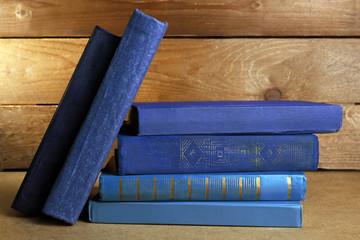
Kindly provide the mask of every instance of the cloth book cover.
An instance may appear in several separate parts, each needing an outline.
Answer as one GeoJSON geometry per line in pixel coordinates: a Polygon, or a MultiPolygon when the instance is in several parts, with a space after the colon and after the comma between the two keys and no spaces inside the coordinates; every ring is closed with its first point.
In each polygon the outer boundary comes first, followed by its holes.
{"type": "Polygon", "coordinates": [[[158,136],[136,136],[121,134],[118,137],[118,147],[117,166],[119,175],[136,174],[184,173],[219,172],[258,171],[286,171],[295,170],[299,171],[312,170],[316,170],[318,166],[319,154],[319,144],[317,136],[309,134],[289,135],[180,135],[158,136]]]}
{"type": "Polygon", "coordinates": [[[74,224],[77,220],[87,200],[93,186],[119,131],[152,60],[165,32],[167,25],[145,14],[138,10],[135,10],[131,17],[118,47],[86,117],[75,140],[51,191],[42,211],[47,215],[64,221],[70,224],[74,224]]]}
{"type": "Polygon", "coordinates": [[[139,224],[173,224],[196,225],[214,225],[237,226],[281,227],[302,227],[302,206],[300,201],[219,201],[197,202],[193,201],[175,202],[103,202],[96,200],[90,200],[88,208],[90,222],[99,223],[116,223],[139,224]]]}
{"type": "Polygon", "coordinates": [[[130,125],[134,128],[138,135],[161,135],[184,134],[265,134],[318,133],[329,133],[338,131],[341,128],[343,111],[340,105],[295,101],[230,101],[226,102],[167,102],[145,103],[133,103],[129,116],[130,125]]]}
{"type": "Polygon", "coordinates": [[[101,201],[217,201],[221,200],[228,201],[253,200],[305,200],[305,196],[307,185],[306,177],[303,172],[245,172],[231,173],[177,174],[147,175],[131,175],[123,176],[113,175],[103,172],[100,177],[99,196],[101,201]]]}
{"type": "Polygon", "coordinates": [[[86,46],[64,94],[41,142],[12,205],[12,208],[29,215],[35,216],[39,214],[44,204],[74,140],[86,116],[97,91],[103,79],[112,58],[120,41],[120,38],[97,26],[94,30],[86,46]]]}

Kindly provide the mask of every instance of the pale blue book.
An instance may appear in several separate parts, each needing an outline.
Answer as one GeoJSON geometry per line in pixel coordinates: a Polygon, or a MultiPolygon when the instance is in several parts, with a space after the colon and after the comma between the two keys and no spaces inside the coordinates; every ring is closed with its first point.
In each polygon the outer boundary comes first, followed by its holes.
{"type": "Polygon", "coordinates": [[[301,172],[254,172],[220,173],[188,174],[169,174],[147,175],[132,175],[120,176],[103,172],[100,177],[99,195],[101,201],[217,201],[221,200],[228,201],[242,201],[253,200],[257,201],[272,200],[305,200],[305,196],[307,185],[305,174],[301,172]]]}
{"type": "Polygon", "coordinates": [[[197,202],[192,201],[178,202],[103,202],[96,200],[91,200],[88,207],[89,213],[89,221],[95,223],[112,223],[135,224],[170,224],[193,225],[215,225],[238,226],[284,227],[302,227],[302,206],[300,201],[229,201],[197,202]]]}

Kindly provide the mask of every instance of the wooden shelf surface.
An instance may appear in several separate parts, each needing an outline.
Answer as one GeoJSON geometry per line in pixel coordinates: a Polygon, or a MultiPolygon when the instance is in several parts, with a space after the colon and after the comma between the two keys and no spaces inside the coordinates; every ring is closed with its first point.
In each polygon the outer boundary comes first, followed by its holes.
{"type": "MultiPolygon", "coordinates": [[[[271,228],[249,227],[201,226],[155,225],[111,224],[96,224],[90,223],[85,220],[79,220],[74,226],[68,226],[44,216],[36,218],[27,217],[11,208],[11,204],[26,172],[0,172],[0,239],[128,239],[236,239],[271,239],[358,239],[360,235],[360,171],[318,171],[316,172],[306,172],[308,183],[306,196],[307,200],[303,202],[303,228],[271,228]]],[[[94,191],[98,190],[96,185],[94,191]]]]}

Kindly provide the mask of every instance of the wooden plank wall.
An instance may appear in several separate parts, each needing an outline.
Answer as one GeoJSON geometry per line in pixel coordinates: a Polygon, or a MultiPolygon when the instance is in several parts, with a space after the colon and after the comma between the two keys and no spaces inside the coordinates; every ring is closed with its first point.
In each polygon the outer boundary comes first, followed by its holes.
{"type": "Polygon", "coordinates": [[[319,135],[320,145],[320,167],[327,169],[360,169],[360,68],[360,0],[318,1],[314,0],[256,1],[241,0],[237,1],[214,0],[210,1],[165,1],[161,0],[145,1],[58,1],[42,0],[17,1],[3,0],[0,9],[0,169],[24,169],[28,167],[78,61],[94,25],[99,25],[121,36],[133,9],[137,8],[169,24],[166,38],[162,42],[135,101],[195,101],[218,100],[300,100],[342,104],[344,108],[343,128],[339,133],[319,135]]]}

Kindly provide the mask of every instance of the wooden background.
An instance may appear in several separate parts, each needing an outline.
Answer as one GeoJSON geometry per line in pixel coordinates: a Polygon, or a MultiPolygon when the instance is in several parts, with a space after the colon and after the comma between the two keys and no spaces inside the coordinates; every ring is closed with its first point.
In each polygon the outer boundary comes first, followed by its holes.
{"type": "Polygon", "coordinates": [[[217,100],[300,100],[342,104],[344,109],[343,129],[337,134],[320,134],[320,167],[327,169],[360,169],[360,0],[330,0],[326,1],[308,0],[274,0],[252,1],[245,0],[231,1],[220,0],[188,1],[184,0],[172,1],[161,0],[145,1],[115,1],[111,0],[95,1],[68,1],[34,0],[24,1],[2,0],[0,6],[0,170],[26,169],[31,161],[95,25],[103,27],[116,34],[121,35],[132,12],[135,8],[170,24],[166,36],[162,42],[135,101],[194,101],[217,100]]]}

